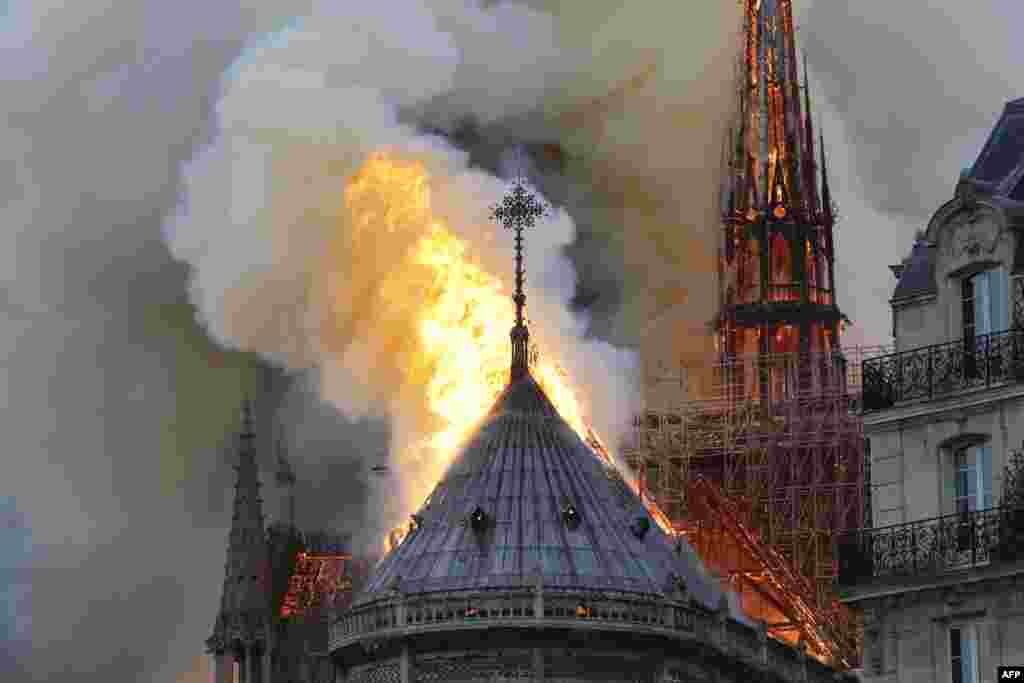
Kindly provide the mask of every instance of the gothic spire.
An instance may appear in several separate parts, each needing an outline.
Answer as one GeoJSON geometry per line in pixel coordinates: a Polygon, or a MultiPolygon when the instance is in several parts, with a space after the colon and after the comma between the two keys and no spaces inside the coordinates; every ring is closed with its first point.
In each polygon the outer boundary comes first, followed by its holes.
{"type": "Polygon", "coordinates": [[[238,436],[238,458],[232,521],[229,537],[221,606],[213,635],[207,643],[212,652],[223,652],[261,639],[260,625],[268,608],[266,588],[268,558],[261,501],[251,403],[248,398],[242,403],[241,430],[238,436]]]}
{"type": "Polygon", "coordinates": [[[828,181],[828,177],[826,157],[822,130],[819,144],[821,148],[821,171],[822,203],[822,210],[825,221],[830,227],[834,224],[834,218],[832,201],[828,181]]]}
{"type": "Polygon", "coordinates": [[[804,80],[804,120],[805,124],[804,131],[805,147],[806,153],[803,159],[804,166],[803,171],[803,180],[805,184],[805,193],[809,214],[814,215],[818,213],[818,199],[815,181],[814,140],[812,113],[806,50],[803,54],[804,80]]]}
{"type": "Polygon", "coordinates": [[[746,217],[751,222],[771,211],[776,219],[811,219],[815,213],[817,181],[814,175],[814,139],[811,131],[805,59],[804,97],[799,96],[801,88],[796,52],[791,0],[744,0],[743,46],[740,63],[738,121],[733,130],[738,133],[726,191],[734,195],[722,201],[723,207],[730,207],[728,218],[746,217]]]}
{"type": "Polygon", "coordinates": [[[547,214],[548,207],[527,189],[519,164],[517,162],[517,177],[510,192],[506,193],[501,203],[492,207],[491,218],[515,232],[515,294],[513,298],[516,305],[516,320],[511,332],[512,351],[511,380],[514,381],[528,374],[528,348],[529,336],[523,315],[526,298],[523,289],[524,279],[523,256],[523,229],[534,227],[537,219],[547,214]]]}

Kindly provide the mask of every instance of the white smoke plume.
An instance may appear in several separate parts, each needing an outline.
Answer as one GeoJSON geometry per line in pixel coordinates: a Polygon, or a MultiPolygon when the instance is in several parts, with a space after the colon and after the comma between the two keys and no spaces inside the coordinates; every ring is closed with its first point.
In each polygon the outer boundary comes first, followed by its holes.
{"type": "MultiPolygon", "coordinates": [[[[370,154],[379,151],[424,162],[429,173],[432,212],[468,245],[470,260],[511,289],[512,241],[487,215],[505,190],[503,181],[467,164],[467,155],[398,121],[399,111],[453,90],[465,95],[456,80],[488,73],[493,90],[481,90],[465,107],[481,116],[538,108],[546,80],[568,71],[571,57],[558,54],[552,16],[510,4],[488,12],[471,3],[442,2],[434,9],[417,2],[391,2],[388,13],[371,4],[355,8],[325,2],[266,43],[251,49],[231,68],[217,109],[220,134],[186,169],[187,198],[166,232],[174,255],[193,266],[192,296],[208,329],[223,345],[260,353],[295,370],[318,369],[322,394],[352,418],[384,415],[392,420],[393,451],[400,452],[426,435],[426,381],[409,382],[405,342],[430,283],[411,277],[396,299],[381,300],[382,285],[422,231],[390,231],[382,223],[363,233],[343,206],[343,190],[370,154]],[[521,63],[525,55],[552,60],[552,65],[521,63]],[[458,21],[451,32],[440,27],[458,21]],[[458,69],[471,64],[467,77],[458,69]]],[[[539,347],[564,366],[594,426],[613,443],[639,406],[635,355],[584,337],[586,322],[568,310],[576,277],[563,249],[575,239],[573,220],[561,210],[530,233],[527,243],[528,312],[539,347]]],[[[393,494],[378,502],[382,523],[397,523],[422,502],[407,495],[398,508],[393,494]]],[[[487,320],[505,336],[513,320],[487,320]]],[[[364,543],[379,542],[380,528],[370,525],[364,543]]],[[[406,470],[412,464],[393,453],[395,463],[406,470]]],[[[412,474],[399,470],[400,481],[412,474]]]]}
{"type": "MultiPolygon", "coordinates": [[[[528,311],[536,334],[575,348],[584,319],[565,316],[565,299],[591,316],[588,333],[635,346],[650,315],[674,306],[700,329],[712,309],[713,235],[716,129],[725,118],[737,9],[729,2],[532,1],[523,5],[434,0],[416,5],[384,1],[357,8],[367,29],[363,39],[314,54],[277,63],[287,74],[253,71],[261,49],[299,49],[281,28],[309,29],[302,19],[322,12],[311,3],[114,0],[11,0],[0,18],[1,121],[0,262],[6,300],[0,315],[5,456],[0,460],[2,621],[0,680],[200,681],[206,673],[201,644],[212,626],[221,587],[232,478],[231,442],[242,392],[254,385],[251,356],[225,350],[216,343],[240,334],[232,322],[244,309],[249,346],[296,367],[315,364],[308,321],[284,313],[302,310],[307,292],[293,282],[265,284],[267,274],[292,275],[311,249],[301,220],[282,246],[277,223],[253,219],[251,226],[273,226],[272,237],[234,231],[235,222],[265,206],[294,207],[322,190],[340,201],[340,177],[329,155],[348,145],[410,142],[419,128],[437,127],[449,138],[418,148],[453,189],[436,193],[452,201],[453,228],[495,241],[474,247],[503,279],[512,268],[508,237],[478,212],[505,189],[487,149],[506,150],[522,142],[557,145],[565,163],[538,169],[538,185],[568,216],[554,217],[529,237],[528,311]],[[301,135],[277,170],[298,198],[281,202],[258,193],[282,185],[225,158],[222,148],[252,116],[273,131],[296,129],[301,135]],[[379,93],[360,110],[344,89],[315,81],[346,59],[360,60],[391,33],[403,35],[425,62],[407,60],[405,44],[349,86],[379,93]],[[174,216],[217,203],[240,214],[225,214],[203,235],[178,234],[174,216]],[[295,101],[240,101],[244,79],[292,86],[295,101]],[[230,167],[231,203],[206,197],[198,182],[182,185],[183,162],[190,174],[208,173],[218,183],[230,167]],[[455,124],[469,114],[482,126],[480,145],[460,138],[455,124]],[[240,269],[217,241],[236,236],[240,269]],[[572,237],[569,271],[554,248],[572,237]],[[193,264],[186,268],[169,251],[164,233],[193,264]],[[409,92],[405,70],[431,75],[409,92]],[[489,173],[470,170],[455,146],[489,173]],[[462,183],[482,190],[468,204],[462,183]]],[[[324,380],[312,372],[286,392],[279,410],[298,473],[299,521],[303,527],[360,528],[377,520],[366,471],[388,445],[388,424],[380,419],[348,420],[319,398],[324,380]]],[[[605,402],[589,406],[598,426],[627,417],[633,397],[610,390],[604,366],[623,369],[628,360],[612,347],[590,344],[587,354],[561,358],[576,385],[605,402]]],[[[352,400],[341,383],[331,400],[352,400]]],[[[245,139],[245,154],[259,156],[258,145],[245,139]]]]}

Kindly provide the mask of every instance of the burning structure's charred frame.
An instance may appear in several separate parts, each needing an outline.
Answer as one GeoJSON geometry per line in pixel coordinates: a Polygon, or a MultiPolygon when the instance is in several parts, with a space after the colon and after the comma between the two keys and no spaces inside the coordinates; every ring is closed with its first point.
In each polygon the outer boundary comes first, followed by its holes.
{"type": "Polygon", "coordinates": [[[698,396],[680,396],[676,406],[665,414],[652,413],[637,420],[635,438],[626,451],[646,494],[653,498],[712,565],[743,591],[748,612],[770,618],[777,638],[803,638],[818,646],[819,656],[855,664],[858,647],[857,625],[836,604],[832,589],[837,573],[836,545],[842,533],[866,525],[866,469],[861,425],[848,381],[848,362],[839,343],[844,318],[835,303],[834,239],[835,214],[830,193],[822,138],[815,139],[806,72],[800,84],[791,0],[744,0],[743,48],[739,62],[737,119],[727,138],[721,194],[720,311],[715,325],[718,361],[700,369],[711,378],[698,396]],[[734,515],[712,514],[710,489],[722,492],[734,515]],[[740,540],[750,534],[766,547],[739,552],[740,540]],[[793,580],[781,580],[786,569],[771,566],[781,557],[795,572],[793,580]],[[705,504],[687,500],[698,480],[705,504]],[[738,552],[721,552],[724,542],[738,552]]]}

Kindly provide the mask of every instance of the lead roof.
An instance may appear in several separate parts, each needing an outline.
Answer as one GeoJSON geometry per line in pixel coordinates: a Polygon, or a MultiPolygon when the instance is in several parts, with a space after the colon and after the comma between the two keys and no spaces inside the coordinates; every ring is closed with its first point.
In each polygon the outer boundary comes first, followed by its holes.
{"type": "Polygon", "coordinates": [[[539,573],[545,588],[659,594],[670,592],[675,576],[684,579],[690,596],[711,609],[719,606],[722,596],[718,582],[706,574],[697,556],[683,539],[678,544],[649,519],[643,504],[618,473],[600,460],[561,417],[530,374],[509,384],[474,434],[467,441],[417,516],[419,527],[385,557],[372,574],[358,602],[368,602],[395,588],[405,594],[445,591],[464,591],[532,585],[539,573]],[[477,532],[467,519],[478,508],[486,514],[486,529],[477,532]],[[572,505],[579,514],[579,526],[573,530],[565,521],[566,506],[572,505]],[[631,529],[641,517],[648,520],[649,530],[641,539],[631,529]]]}

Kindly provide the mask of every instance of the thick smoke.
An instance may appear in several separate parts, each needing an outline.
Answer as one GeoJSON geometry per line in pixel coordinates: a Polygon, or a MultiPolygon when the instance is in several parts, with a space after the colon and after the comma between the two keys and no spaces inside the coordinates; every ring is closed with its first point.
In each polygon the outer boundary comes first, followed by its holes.
{"type": "MultiPolygon", "coordinates": [[[[6,450],[0,469],[0,591],[4,607],[0,669],[1,680],[173,681],[195,668],[219,598],[232,478],[229,447],[244,386],[252,386],[251,358],[218,349],[197,324],[187,294],[188,270],[174,260],[162,240],[161,223],[179,202],[179,166],[212,136],[210,109],[222,73],[238,55],[246,35],[278,25],[281,19],[226,4],[134,2],[11,3],[0,27],[2,102],[0,193],[3,305],[0,314],[4,408],[0,415],[6,450]]],[[[374,441],[372,429],[334,430],[334,472],[318,471],[327,486],[346,483],[344,442],[374,441]]]]}
{"type": "MultiPolygon", "coordinates": [[[[200,643],[209,634],[220,591],[232,477],[230,451],[239,398],[256,384],[253,356],[224,350],[206,335],[241,342],[276,361],[314,366],[316,348],[300,315],[308,291],[269,279],[295,274],[311,248],[301,215],[267,221],[261,210],[338,201],[341,178],[357,157],[333,158],[342,147],[361,154],[384,141],[405,145],[430,128],[445,137],[417,149],[449,183],[450,211],[463,217],[499,195],[502,153],[525,141],[535,181],[564,212],[530,237],[529,310],[555,348],[576,343],[587,319],[565,316],[566,298],[588,313],[590,334],[633,347],[653,336],[674,343],[696,339],[713,310],[714,203],[719,150],[715,135],[727,119],[737,8],[732,2],[530,2],[534,14],[504,3],[483,12],[463,1],[346,3],[360,5],[363,39],[325,47],[279,29],[314,10],[308,3],[82,1],[12,3],[0,29],[4,163],[0,165],[1,261],[6,290],[0,330],[6,403],[0,419],[8,454],[0,478],[4,531],[5,646],[0,658],[2,680],[192,681],[205,675],[200,643]],[[239,213],[221,215],[202,235],[183,232],[167,217],[219,205],[239,213]],[[315,79],[363,57],[385,60],[347,85],[315,79]],[[252,118],[274,131],[298,131],[298,140],[248,139],[236,133],[252,118]],[[230,205],[205,194],[204,172],[213,184],[230,179],[230,205]],[[376,49],[394,33],[411,41],[382,56],[376,49]],[[236,140],[251,165],[232,163],[224,148],[236,140]],[[192,268],[175,261],[163,240],[163,227],[192,268]],[[294,87],[293,100],[247,97],[294,87]],[[286,157],[260,158],[259,147],[288,149],[286,157]],[[296,192],[284,202],[265,194],[278,188],[296,192]],[[258,71],[262,50],[279,71],[258,71]],[[182,164],[191,159],[188,192],[181,182],[182,164]],[[556,248],[568,244],[574,275],[556,248]],[[467,203],[463,182],[482,191],[467,203]],[[430,75],[407,89],[409,73],[430,75]],[[251,231],[233,230],[249,216],[251,231]],[[485,164],[487,140],[496,151],[485,164]]],[[[351,397],[342,387],[325,393],[324,378],[311,371],[287,389],[279,410],[299,480],[299,522],[304,526],[359,526],[377,518],[364,504],[376,485],[364,475],[388,447],[388,425],[373,415],[346,421],[320,394],[342,404],[351,397]]],[[[611,395],[601,367],[624,362],[614,348],[591,345],[587,354],[562,358],[575,382],[611,395]]],[[[497,242],[476,247],[501,276],[508,272],[507,238],[479,216],[451,225],[497,242]]],[[[599,424],[610,424],[627,412],[611,401],[591,407],[599,424]]],[[[315,31],[349,31],[338,16],[315,31]]]]}
{"type": "MultiPolygon", "coordinates": [[[[430,419],[424,375],[409,369],[418,360],[410,341],[433,276],[427,271],[392,276],[419,239],[429,234],[429,223],[397,214],[397,229],[386,227],[393,205],[360,200],[380,223],[365,229],[342,193],[372,152],[387,151],[390,158],[420,160],[428,170],[433,213],[469,246],[469,260],[511,287],[511,240],[486,215],[505,189],[499,178],[469,167],[466,154],[399,122],[399,111],[450,93],[459,111],[482,117],[538,109],[549,80],[572,70],[572,57],[556,47],[554,19],[543,13],[509,5],[485,12],[472,4],[440,3],[435,11],[417,2],[393,2],[391,9],[404,17],[398,25],[376,6],[355,10],[325,3],[267,43],[252,49],[233,67],[218,109],[221,134],[186,170],[188,196],[167,234],[175,255],[195,266],[191,292],[210,331],[224,344],[265,354],[293,369],[319,369],[322,394],[351,417],[389,416],[393,429],[392,455],[403,483],[419,474],[432,482],[440,471],[430,467],[415,473],[405,451],[429,433],[430,419]],[[471,88],[481,71],[490,75],[497,102],[490,101],[490,90],[471,88]]],[[[563,250],[574,238],[574,225],[566,212],[558,212],[528,237],[529,314],[540,349],[562,363],[600,433],[614,440],[638,406],[635,360],[603,342],[583,339],[585,323],[567,310],[576,279],[563,250]]],[[[383,523],[397,523],[420,504],[424,490],[419,487],[399,500],[392,494],[376,502],[383,523]]],[[[381,528],[369,524],[362,542],[379,544],[381,528]]],[[[486,321],[504,339],[512,319],[486,321]]]]}

